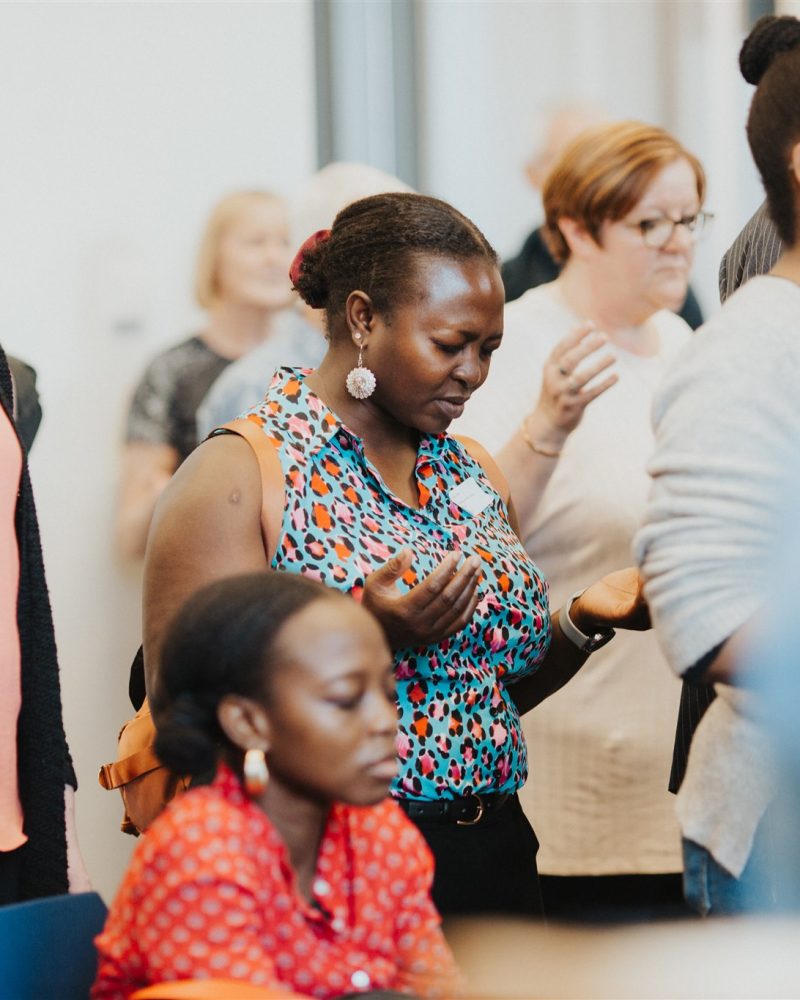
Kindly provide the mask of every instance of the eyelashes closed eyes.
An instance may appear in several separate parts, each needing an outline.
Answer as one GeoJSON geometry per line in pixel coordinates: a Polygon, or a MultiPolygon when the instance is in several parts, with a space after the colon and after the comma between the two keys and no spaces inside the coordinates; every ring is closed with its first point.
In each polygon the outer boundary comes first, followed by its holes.
{"type": "MultiPolygon", "coordinates": [[[[457,345],[447,344],[435,341],[435,346],[445,354],[449,356],[456,356],[462,352],[467,345],[461,344],[457,345]]],[[[481,355],[485,357],[490,357],[499,345],[493,345],[481,349],[481,355]]]]}

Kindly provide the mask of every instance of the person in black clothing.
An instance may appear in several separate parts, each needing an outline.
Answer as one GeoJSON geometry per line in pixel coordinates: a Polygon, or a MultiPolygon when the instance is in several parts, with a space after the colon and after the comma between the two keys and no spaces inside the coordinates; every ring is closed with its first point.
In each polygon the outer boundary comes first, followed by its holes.
{"type": "Polygon", "coordinates": [[[0,750],[3,759],[0,864],[0,905],[89,887],[74,837],[73,796],[77,784],[63,726],[59,674],[51,610],[42,558],[37,518],[24,449],[15,421],[14,389],[6,356],[0,346],[0,431],[4,458],[0,491],[4,514],[0,529],[4,535],[0,542],[7,558],[2,571],[12,574],[0,589],[0,612],[5,633],[0,662],[0,693],[5,709],[0,720],[0,750]]]}
{"type": "Polygon", "coordinates": [[[29,453],[39,428],[42,417],[42,410],[36,385],[36,371],[24,361],[7,355],[8,366],[12,376],[15,411],[14,418],[17,431],[25,450],[29,453]]]}

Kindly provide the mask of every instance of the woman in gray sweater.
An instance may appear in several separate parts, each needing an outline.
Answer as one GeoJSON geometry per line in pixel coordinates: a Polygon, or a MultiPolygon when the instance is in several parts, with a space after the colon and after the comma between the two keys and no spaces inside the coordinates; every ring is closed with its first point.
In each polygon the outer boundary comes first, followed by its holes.
{"type": "Polygon", "coordinates": [[[684,678],[715,684],[718,695],[697,728],[677,806],[684,847],[684,888],[688,902],[702,913],[730,913],[779,901],[771,846],[777,789],[761,706],[736,668],[761,613],[772,576],[784,480],[800,460],[800,178],[800,22],[793,17],[768,17],[759,20],[742,48],[739,61],[746,80],[757,85],[748,120],[748,140],[766,190],[769,211],[786,249],[768,275],[754,278],[728,300],[719,315],[701,329],[670,370],[653,405],[657,448],[649,466],[654,486],[637,546],[654,623],[673,669],[684,678]]]}

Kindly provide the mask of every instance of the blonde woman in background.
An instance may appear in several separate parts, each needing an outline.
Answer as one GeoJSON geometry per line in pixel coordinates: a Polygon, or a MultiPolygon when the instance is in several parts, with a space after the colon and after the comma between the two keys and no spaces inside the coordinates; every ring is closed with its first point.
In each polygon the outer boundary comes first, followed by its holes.
{"type": "MultiPolygon", "coordinates": [[[[671,311],[685,300],[695,240],[708,218],[701,211],[706,182],[700,162],[665,131],[633,121],[591,128],[572,142],[553,166],[544,187],[545,237],[562,270],[557,280],[530,290],[505,309],[505,336],[486,383],[455,427],[458,433],[481,436],[506,475],[518,511],[523,543],[550,582],[552,606],[568,602],[586,579],[594,579],[630,559],[632,538],[643,513],[649,487],[646,465],[653,443],[649,412],[655,386],[671,357],[689,340],[689,326],[671,311]]],[[[645,914],[681,900],[681,851],[673,800],[667,790],[679,692],[652,633],[625,633],[593,656],[574,681],[524,720],[532,774],[520,797],[541,841],[538,862],[547,914],[568,917],[645,914]]]]}
{"type": "Polygon", "coordinates": [[[288,270],[290,259],[287,209],[282,199],[268,192],[248,191],[230,194],[217,204],[210,215],[199,248],[195,287],[197,301],[208,312],[205,329],[158,355],[147,368],[134,393],[127,420],[117,523],[117,539],[120,552],[131,559],[142,556],[156,501],[171,476],[196,445],[196,410],[210,386],[226,367],[276,332],[291,298],[288,270]]]}
{"type": "MultiPolygon", "coordinates": [[[[229,366],[213,384],[197,410],[198,440],[202,440],[217,427],[241,414],[263,398],[275,370],[281,366],[316,368],[328,348],[324,311],[312,309],[300,300],[284,321],[282,316],[279,334],[270,337],[257,348],[229,366]]],[[[339,211],[354,201],[374,194],[412,190],[397,178],[370,165],[353,162],[332,162],[313,174],[290,201],[292,244],[298,247],[310,233],[330,227],[339,211]]]]}

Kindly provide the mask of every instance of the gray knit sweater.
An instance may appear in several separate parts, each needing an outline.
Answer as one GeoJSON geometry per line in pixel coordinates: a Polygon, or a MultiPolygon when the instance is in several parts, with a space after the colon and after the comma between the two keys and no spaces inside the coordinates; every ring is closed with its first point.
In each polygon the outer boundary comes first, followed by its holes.
{"type": "MultiPolygon", "coordinates": [[[[780,516],[780,503],[788,476],[800,461],[800,287],[784,279],[767,276],[752,279],[727,301],[720,313],[700,330],[671,367],[656,396],[653,414],[657,445],[649,467],[654,482],[644,521],[635,541],[636,554],[644,575],[655,628],[671,665],[679,675],[758,612],[768,592],[780,516]]],[[[718,695],[697,729],[677,810],[684,836],[706,847],[719,863],[738,877],[747,860],[755,830],[772,796],[773,786],[766,735],[756,720],[757,709],[746,692],[717,684],[718,695]]]]}

